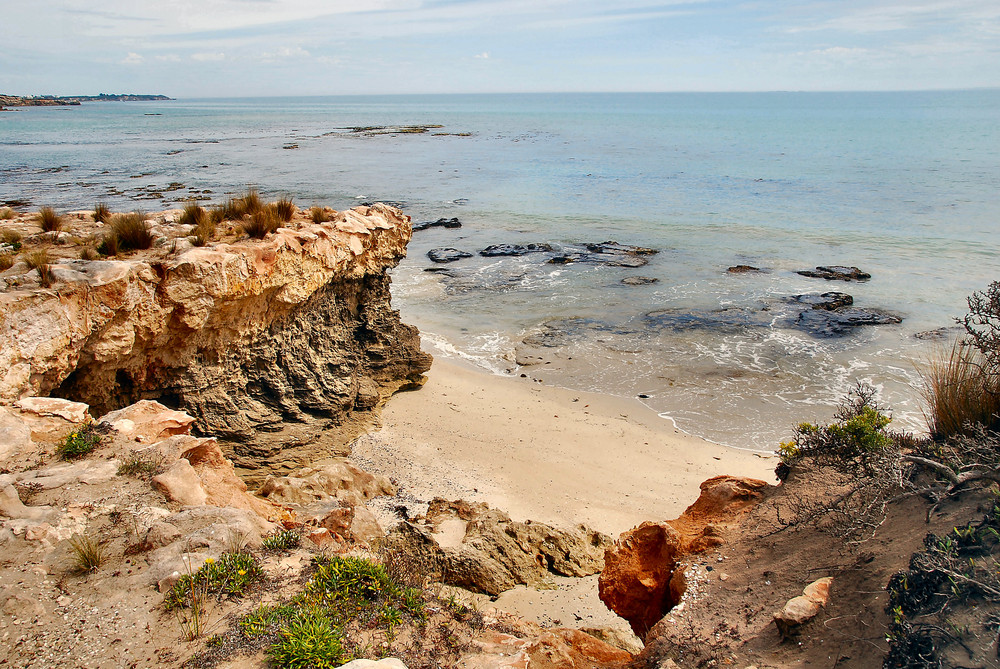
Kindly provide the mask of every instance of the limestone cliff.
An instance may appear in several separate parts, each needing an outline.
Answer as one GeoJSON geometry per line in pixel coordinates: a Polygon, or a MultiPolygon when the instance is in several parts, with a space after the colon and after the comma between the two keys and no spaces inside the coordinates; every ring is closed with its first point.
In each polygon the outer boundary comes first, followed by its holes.
{"type": "Polygon", "coordinates": [[[340,447],[370,423],[384,398],[401,387],[420,382],[432,359],[420,350],[417,329],[402,323],[390,304],[388,271],[404,256],[411,232],[410,219],[394,208],[378,205],[340,212],[328,223],[298,222],[298,229],[282,228],[262,241],[243,241],[113,261],[64,260],[52,265],[55,282],[51,288],[12,288],[0,294],[0,403],[9,404],[20,397],[51,394],[86,402],[99,414],[144,399],[156,399],[172,407],[182,406],[197,418],[197,429],[226,441],[239,467],[285,467],[340,447]]]}

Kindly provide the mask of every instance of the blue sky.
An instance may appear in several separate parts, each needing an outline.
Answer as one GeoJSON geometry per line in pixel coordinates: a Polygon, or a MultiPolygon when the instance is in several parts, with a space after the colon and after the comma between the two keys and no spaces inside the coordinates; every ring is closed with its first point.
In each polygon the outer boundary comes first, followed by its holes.
{"type": "Polygon", "coordinates": [[[4,40],[0,52],[0,93],[88,94],[98,92],[156,92],[176,97],[393,93],[592,91],[882,90],[1000,86],[1000,3],[996,0],[707,0],[685,1],[619,0],[166,0],[139,2],[132,0],[1,0],[4,40]]]}

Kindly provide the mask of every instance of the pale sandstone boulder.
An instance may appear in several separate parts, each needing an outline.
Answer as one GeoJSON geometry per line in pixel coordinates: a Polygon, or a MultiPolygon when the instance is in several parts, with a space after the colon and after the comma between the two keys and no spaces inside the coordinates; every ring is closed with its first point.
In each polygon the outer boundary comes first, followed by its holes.
{"type": "Polygon", "coordinates": [[[780,612],[774,613],[774,621],[782,637],[789,637],[797,633],[801,626],[813,619],[829,601],[830,590],[834,577],[824,577],[811,583],[804,588],[802,595],[793,598],[788,601],[780,612]]]}
{"type": "Polygon", "coordinates": [[[457,669],[525,669],[529,667],[544,667],[548,669],[613,669],[626,666],[632,659],[632,655],[578,630],[561,628],[542,630],[536,628],[532,630],[519,630],[517,636],[492,630],[485,630],[472,641],[474,651],[463,655],[455,665],[457,669]]]}
{"type": "Polygon", "coordinates": [[[304,468],[290,475],[281,477],[268,477],[256,494],[280,504],[303,505],[334,497],[355,505],[378,496],[393,496],[397,490],[385,477],[369,474],[344,461],[329,461],[304,468]]]}
{"type": "Polygon", "coordinates": [[[163,473],[153,477],[152,486],[157,490],[161,492],[170,500],[186,506],[198,506],[206,504],[208,496],[194,467],[186,459],[180,459],[175,462],[163,473]]]}
{"type": "Polygon", "coordinates": [[[175,435],[187,435],[196,419],[184,412],[172,410],[158,402],[150,400],[142,400],[119,410],[110,412],[100,418],[99,423],[106,424],[115,429],[125,440],[150,443],[175,435]]]}
{"type": "Polygon", "coordinates": [[[0,486],[0,516],[13,519],[24,519],[38,522],[51,517],[55,513],[49,506],[25,506],[20,499],[18,491],[14,485],[8,483],[0,486]]]}
{"type": "Polygon", "coordinates": [[[20,399],[13,404],[22,411],[44,416],[53,416],[62,418],[74,424],[84,423],[90,419],[88,412],[89,405],[59,398],[43,397],[28,397],[20,399]]]}
{"type": "Polygon", "coordinates": [[[27,453],[35,448],[30,427],[16,414],[0,406],[0,462],[16,455],[27,453]]]}
{"type": "Polygon", "coordinates": [[[36,470],[29,470],[15,475],[16,480],[21,483],[29,484],[45,490],[63,487],[76,484],[91,485],[96,485],[110,481],[115,477],[121,462],[115,459],[108,460],[86,459],[58,464],[36,470]]]}

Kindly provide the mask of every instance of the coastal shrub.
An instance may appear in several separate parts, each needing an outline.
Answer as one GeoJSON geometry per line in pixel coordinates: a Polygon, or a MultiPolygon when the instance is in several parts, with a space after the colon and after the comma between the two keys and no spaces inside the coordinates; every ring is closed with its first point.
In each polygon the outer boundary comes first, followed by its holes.
{"type": "Polygon", "coordinates": [[[993,281],[985,291],[974,292],[967,300],[969,311],[959,322],[964,328],[972,346],[978,349],[994,374],[1000,373],[1000,281],[993,281]]]}
{"type": "Polygon", "coordinates": [[[312,222],[317,224],[329,221],[329,215],[325,207],[313,206],[310,210],[310,215],[312,222]]]}
{"type": "Polygon", "coordinates": [[[284,530],[278,530],[262,539],[262,545],[264,549],[273,551],[286,550],[299,547],[301,541],[301,537],[299,533],[294,530],[288,529],[284,530]]]}
{"type": "Polygon", "coordinates": [[[69,433],[62,443],[57,446],[57,454],[66,459],[73,459],[90,453],[100,444],[102,436],[97,427],[94,423],[88,422],[69,433]]]}
{"type": "Polygon", "coordinates": [[[105,555],[99,542],[88,536],[76,535],[68,540],[73,554],[74,564],[74,570],[78,573],[87,573],[96,572],[104,562],[105,555]]]}
{"type": "Polygon", "coordinates": [[[14,210],[9,207],[2,207],[0,210],[0,220],[10,220],[14,218],[15,214],[14,210]]]}
{"type": "Polygon", "coordinates": [[[43,207],[36,213],[36,220],[40,228],[44,232],[62,231],[63,223],[61,216],[51,207],[43,207]]]}
{"type": "Polygon", "coordinates": [[[14,254],[5,252],[0,254],[0,272],[5,271],[13,266],[14,262],[14,254]]]}
{"type": "Polygon", "coordinates": [[[19,231],[7,229],[0,233],[0,242],[10,247],[15,253],[21,249],[23,237],[19,231]]]}
{"type": "Polygon", "coordinates": [[[287,197],[283,197],[272,204],[277,215],[282,222],[290,222],[295,213],[296,208],[291,198],[287,197]]]}
{"type": "Polygon", "coordinates": [[[254,214],[262,209],[264,205],[256,189],[250,188],[244,194],[227,200],[220,210],[224,220],[231,220],[238,221],[246,217],[254,214]]]}
{"type": "Polygon", "coordinates": [[[252,238],[261,239],[277,230],[281,222],[273,208],[268,207],[260,209],[253,213],[248,220],[243,221],[240,226],[243,231],[252,238]]]}
{"type": "Polygon", "coordinates": [[[206,593],[235,596],[243,595],[253,584],[264,578],[264,572],[257,557],[247,552],[232,553],[227,551],[217,560],[209,557],[195,573],[182,575],[165,597],[164,606],[168,610],[180,607],[187,607],[193,605],[192,593],[197,591],[199,586],[204,586],[206,593]]]}
{"type": "Polygon", "coordinates": [[[108,206],[105,203],[101,202],[96,204],[92,214],[93,219],[95,222],[106,223],[111,219],[112,213],[108,206]]]}
{"type": "Polygon", "coordinates": [[[111,219],[109,235],[113,235],[118,240],[118,249],[122,251],[142,250],[151,248],[155,240],[144,213],[139,211],[116,215],[111,219]]]}
{"type": "Polygon", "coordinates": [[[936,439],[944,439],[957,435],[972,435],[979,425],[988,429],[1000,429],[1000,373],[979,349],[965,342],[956,342],[948,353],[930,362],[923,371],[924,383],[925,415],[931,435],[936,439]]]}
{"type": "Polygon", "coordinates": [[[311,610],[296,616],[280,629],[280,640],[272,646],[269,653],[271,662],[277,667],[291,669],[332,669],[342,664],[347,658],[343,645],[342,632],[324,612],[317,610],[311,610]]]}

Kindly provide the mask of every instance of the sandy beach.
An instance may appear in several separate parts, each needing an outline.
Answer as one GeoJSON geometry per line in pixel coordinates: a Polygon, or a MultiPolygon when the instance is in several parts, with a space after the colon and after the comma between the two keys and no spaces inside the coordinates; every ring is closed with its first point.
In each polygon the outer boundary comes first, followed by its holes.
{"type": "Polygon", "coordinates": [[[614,536],[644,521],[674,518],[697,498],[701,481],[721,473],[773,480],[774,459],[768,455],[728,448],[683,433],[637,401],[546,386],[528,378],[496,376],[437,356],[423,388],[394,396],[382,412],[382,428],[357,440],[351,458],[364,468],[386,475],[398,483],[404,493],[426,501],[436,496],[488,503],[509,513],[515,520],[536,520],[561,527],[583,523],[614,536]]]}

